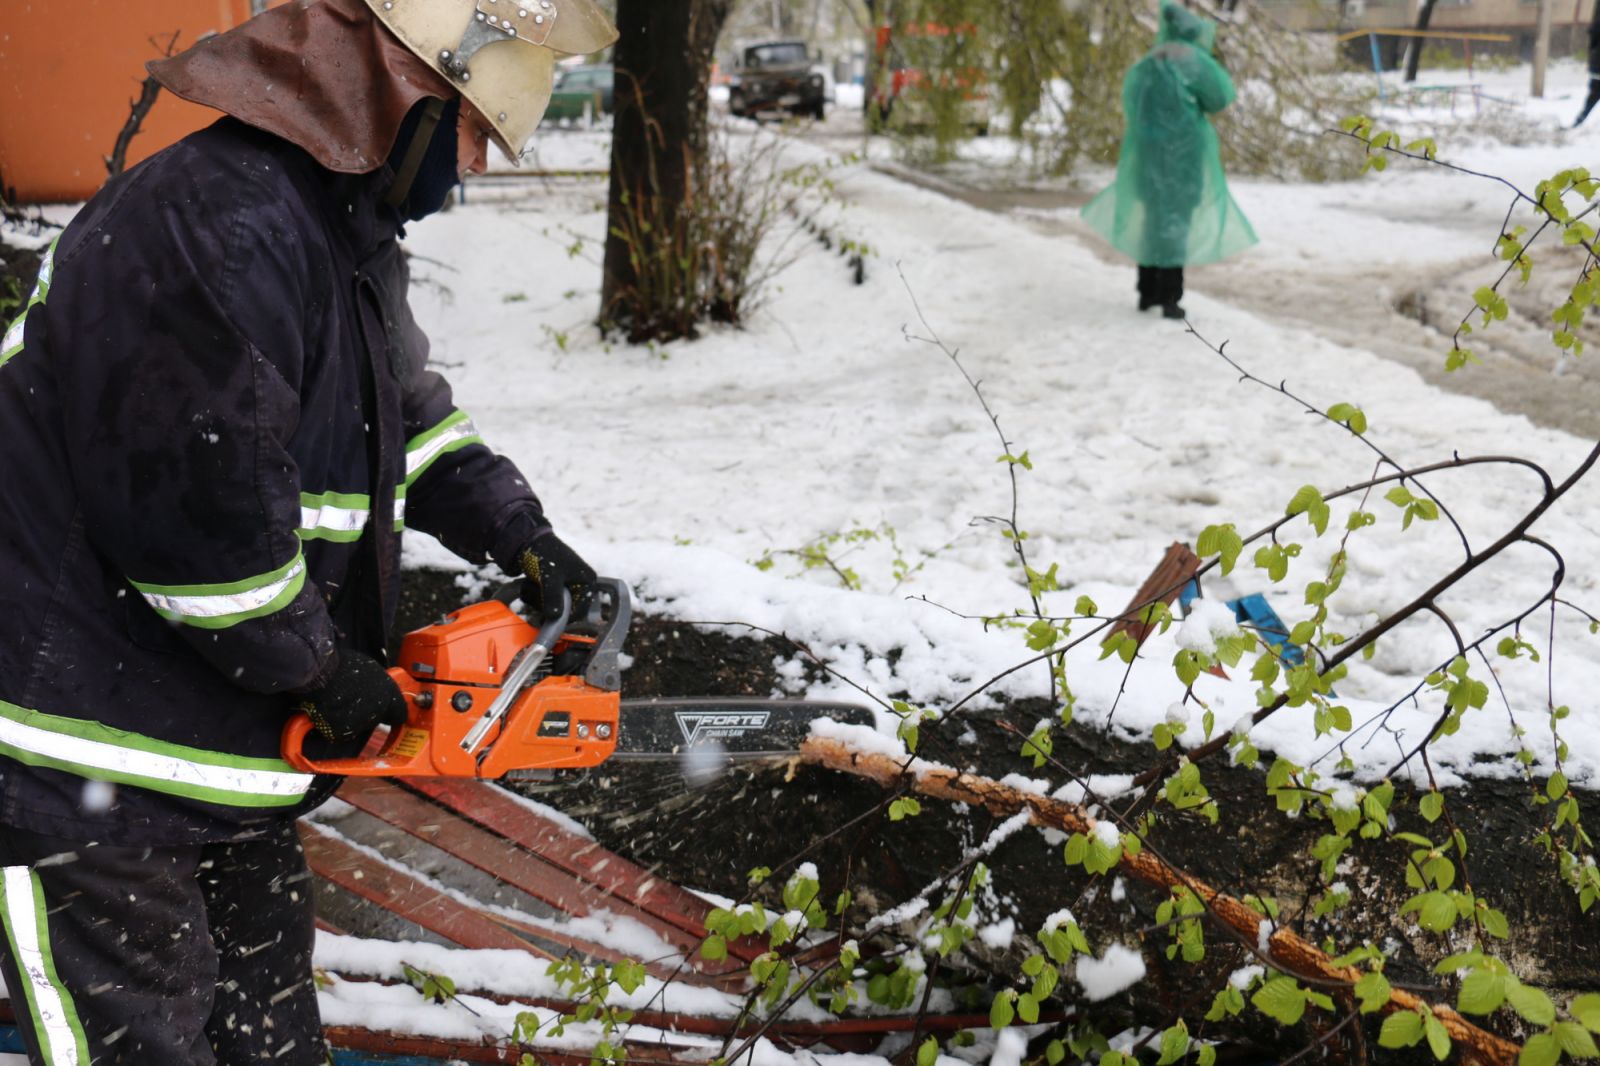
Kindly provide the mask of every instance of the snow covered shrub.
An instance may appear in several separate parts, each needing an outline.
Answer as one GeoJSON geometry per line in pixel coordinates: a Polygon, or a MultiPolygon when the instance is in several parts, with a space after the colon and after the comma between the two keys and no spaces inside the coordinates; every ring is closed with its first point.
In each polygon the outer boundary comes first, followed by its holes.
{"type": "Polygon", "coordinates": [[[830,195],[821,164],[785,165],[781,138],[724,126],[713,128],[704,165],[686,175],[684,201],[678,206],[644,189],[623,191],[621,213],[612,219],[612,235],[624,242],[635,277],[605,312],[602,327],[624,324],[631,343],[695,337],[705,321],[738,326],[759,303],[763,288],[793,261],[793,207],[801,198],[830,195]]]}

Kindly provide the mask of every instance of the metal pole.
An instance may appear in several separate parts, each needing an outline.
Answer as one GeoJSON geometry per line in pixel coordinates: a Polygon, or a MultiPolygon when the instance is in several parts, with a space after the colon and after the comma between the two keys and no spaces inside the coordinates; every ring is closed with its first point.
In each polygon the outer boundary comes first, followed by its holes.
{"type": "Polygon", "coordinates": [[[1539,0],[1537,26],[1534,47],[1531,95],[1536,98],[1543,98],[1545,91],[1545,76],[1549,53],[1553,7],[1553,0],[1539,0]]]}

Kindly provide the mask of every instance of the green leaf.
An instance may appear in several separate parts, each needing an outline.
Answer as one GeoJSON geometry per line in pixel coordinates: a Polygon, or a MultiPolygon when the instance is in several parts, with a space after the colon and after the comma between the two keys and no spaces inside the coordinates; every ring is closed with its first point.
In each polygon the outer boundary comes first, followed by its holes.
{"type": "Polygon", "coordinates": [[[1367,427],[1367,421],[1364,412],[1357,406],[1346,403],[1334,404],[1328,411],[1327,415],[1331,420],[1346,424],[1356,435],[1365,434],[1367,427]]]}
{"type": "Polygon", "coordinates": [[[1539,1033],[1526,1041],[1518,1058],[1518,1066],[1555,1066],[1560,1057],[1561,1049],[1556,1037],[1550,1033],[1539,1033]]]}
{"type": "Polygon", "coordinates": [[[1091,874],[1099,874],[1108,872],[1120,862],[1123,850],[1121,844],[1112,845],[1102,842],[1097,832],[1088,841],[1088,847],[1084,862],[1084,870],[1091,874]]]}
{"type": "Polygon", "coordinates": [[[1017,1016],[1026,1024],[1036,1024],[1039,1016],[1039,1004],[1036,998],[1030,994],[1023,994],[1018,997],[1017,1004],[1017,1016]]]}
{"type": "Polygon", "coordinates": [[[1506,982],[1506,997],[1512,1008],[1527,1021],[1538,1026],[1549,1026],[1556,1018],[1554,1004],[1546,994],[1538,989],[1525,985],[1513,978],[1507,977],[1506,982]]]}
{"type": "Polygon", "coordinates": [[[1569,1014],[1586,1028],[1592,1032],[1600,1033],[1600,994],[1589,993],[1576,997],[1569,1006],[1569,1014]]]}
{"type": "Polygon", "coordinates": [[[934,1066],[938,1058],[938,1043],[935,1038],[929,1037],[918,1047],[916,1058],[917,1066],[934,1066]]]}
{"type": "Polygon", "coordinates": [[[1364,1014],[1379,1010],[1388,1003],[1392,991],[1390,983],[1382,972],[1372,971],[1362,976],[1355,985],[1355,994],[1360,1001],[1360,1011],[1364,1014]]]}
{"type": "Polygon", "coordinates": [[[713,961],[725,959],[728,953],[726,939],[720,934],[713,934],[704,941],[700,950],[702,957],[713,961]]]}
{"type": "Polygon", "coordinates": [[[993,998],[990,1013],[990,1024],[993,1029],[1003,1029],[1010,1025],[1014,1019],[1015,1013],[1013,1002],[1014,992],[1010,990],[1003,990],[993,998]]]}
{"type": "Polygon", "coordinates": [[[1315,486],[1307,484],[1297,490],[1287,507],[1286,513],[1289,517],[1309,512],[1323,504],[1323,498],[1321,493],[1315,486]]]}
{"type": "Polygon", "coordinates": [[[1429,137],[1423,137],[1405,144],[1405,151],[1419,153],[1429,160],[1436,158],[1437,148],[1434,138],[1429,137]]]}
{"type": "Polygon", "coordinates": [[[1463,969],[1484,965],[1485,959],[1481,951],[1475,950],[1448,956],[1435,965],[1433,969],[1434,974],[1444,975],[1458,972],[1463,969]]]}
{"type": "Polygon", "coordinates": [[[1441,890],[1424,894],[1424,900],[1421,906],[1418,921],[1422,928],[1436,932],[1445,932],[1453,927],[1459,915],[1454,900],[1441,890]]]}
{"type": "Polygon", "coordinates": [[[1414,1011],[1401,1011],[1390,1015],[1385,1019],[1380,1029],[1379,1044],[1384,1047],[1394,1049],[1414,1046],[1423,1038],[1424,1024],[1422,1016],[1414,1011]]]}
{"type": "Polygon", "coordinates": [[[1251,1003],[1261,1012],[1285,1025],[1295,1025],[1304,1014],[1306,1003],[1306,994],[1293,978],[1279,975],[1265,982],[1251,998],[1251,1003]]]}
{"type": "Polygon", "coordinates": [[[1479,969],[1470,973],[1463,979],[1457,1002],[1457,1009],[1463,1013],[1478,1014],[1490,1014],[1499,1008],[1505,1000],[1505,977],[1485,969],[1479,969]]]}
{"type": "Polygon", "coordinates": [[[919,801],[913,797],[903,797],[893,800],[889,807],[889,818],[893,823],[909,817],[913,817],[921,813],[921,806],[919,801]]]}
{"type": "Polygon", "coordinates": [[[1552,1028],[1551,1033],[1568,1056],[1575,1058],[1600,1058],[1600,1048],[1597,1048],[1594,1040],[1582,1026],[1574,1022],[1558,1022],[1552,1028]]]}
{"type": "Polygon", "coordinates": [[[1169,1066],[1186,1056],[1190,1046],[1190,1037],[1186,1028],[1181,1024],[1170,1027],[1163,1032],[1160,1043],[1160,1057],[1156,1066],[1169,1066]]]}
{"type": "Polygon", "coordinates": [[[1430,1049],[1437,1060],[1442,1061],[1449,1055],[1451,1047],[1451,1040],[1444,1026],[1435,1016],[1430,1013],[1426,1017],[1424,1023],[1424,1030],[1430,1049]]]}
{"type": "Polygon", "coordinates": [[[1551,800],[1557,800],[1565,796],[1568,790],[1568,783],[1564,774],[1556,770],[1548,779],[1546,787],[1546,793],[1551,800]]]}
{"type": "Polygon", "coordinates": [[[1430,823],[1436,822],[1443,812],[1444,798],[1440,792],[1430,792],[1422,797],[1419,803],[1419,808],[1424,818],[1430,823]]]}
{"type": "Polygon", "coordinates": [[[1231,571],[1243,546],[1243,540],[1232,523],[1205,527],[1196,542],[1196,552],[1202,559],[1217,554],[1221,561],[1221,572],[1225,575],[1231,571]]]}

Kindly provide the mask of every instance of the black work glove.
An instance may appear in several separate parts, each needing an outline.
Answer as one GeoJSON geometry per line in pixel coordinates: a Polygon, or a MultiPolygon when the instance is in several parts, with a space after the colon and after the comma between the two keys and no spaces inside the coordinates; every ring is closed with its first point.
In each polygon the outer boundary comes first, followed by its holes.
{"type": "Polygon", "coordinates": [[[560,617],[563,605],[561,591],[566,588],[571,594],[571,618],[581,618],[586,612],[597,576],[596,571],[552,532],[546,530],[518,552],[516,558],[524,576],[520,597],[527,610],[545,622],[560,617]]]}
{"type": "Polygon", "coordinates": [[[295,708],[309,717],[318,733],[330,741],[339,742],[367,738],[379,724],[403,725],[409,716],[406,698],[382,664],[372,657],[353,650],[340,649],[340,663],[329,681],[322,687],[300,696],[295,708]]]}

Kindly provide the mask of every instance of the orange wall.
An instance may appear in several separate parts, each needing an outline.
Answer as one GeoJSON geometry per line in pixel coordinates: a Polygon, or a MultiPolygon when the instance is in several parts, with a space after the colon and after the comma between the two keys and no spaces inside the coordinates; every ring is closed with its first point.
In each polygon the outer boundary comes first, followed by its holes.
{"type": "MultiPolygon", "coordinates": [[[[171,34],[179,30],[178,51],[205,33],[225,31],[250,16],[251,0],[8,0],[0,0],[0,179],[23,203],[85,200],[106,181],[105,157],[109,155],[140,91],[146,61],[160,57],[171,34]]],[[[129,166],[217,118],[219,113],[182,101],[163,91],[128,150],[129,166]]]]}

